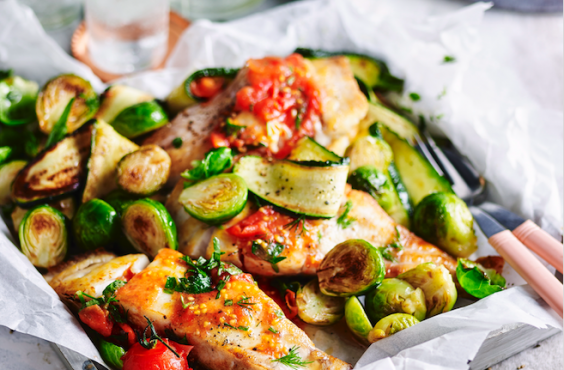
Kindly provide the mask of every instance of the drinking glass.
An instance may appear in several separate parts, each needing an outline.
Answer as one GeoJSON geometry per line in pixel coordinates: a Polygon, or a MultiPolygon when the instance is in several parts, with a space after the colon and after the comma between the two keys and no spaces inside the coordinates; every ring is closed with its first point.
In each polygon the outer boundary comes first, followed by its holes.
{"type": "Polygon", "coordinates": [[[96,66],[105,71],[116,74],[124,74],[152,68],[161,63],[167,52],[169,20],[169,0],[85,0],[85,16],[88,35],[88,48],[91,59],[96,66]]]}

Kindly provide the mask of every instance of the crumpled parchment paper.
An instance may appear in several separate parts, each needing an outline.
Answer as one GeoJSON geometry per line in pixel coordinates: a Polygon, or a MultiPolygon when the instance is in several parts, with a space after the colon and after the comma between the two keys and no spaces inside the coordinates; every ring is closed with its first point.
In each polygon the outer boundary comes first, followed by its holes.
{"type": "MultiPolygon", "coordinates": [[[[416,116],[423,115],[435,131],[445,133],[488,180],[489,198],[536,222],[555,236],[561,233],[563,164],[562,159],[562,112],[542,110],[533,103],[525,88],[516,77],[473,58],[481,46],[477,30],[488,4],[478,3],[445,15],[426,17],[409,10],[417,6],[415,0],[387,1],[362,1],[316,0],[295,3],[233,22],[217,24],[206,21],[196,22],[185,32],[168,61],[166,70],[141,73],[123,78],[121,82],[147,91],[162,99],[191,72],[202,67],[222,66],[239,67],[249,58],[270,55],[287,55],[298,46],[338,51],[346,50],[370,54],[386,61],[393,73],[406,79],[406,95],[394,97],[397,103],[412,109],[416,116]],[[408,92],[416,92],[423,98],[415,103],[406,97],[408,92]],[[442,63],[446,55],[455,57],[455,63],[442,63]]],[[[561,328],[562,322],[528,286],[517,286],[475,303],[438,316],[372,345],[358,362],[357,367],[364,369],[466,369],[489,333],[507,324],[524,323],[540,328],[549,326],[561,328]]],[[[57,343],[99,361],[99,354],[77,322],[34,268],[8,239],[4,223],[0,241],[0,324],[57,343]]],[[[105,87],[88,68],[64,53],[43,31],[31,11],[12,0],[2,0],[0,4],[0,69],[13,68],[16,73],[42,83],[57,74],[72,72],[87,78],[99,92],[105,87]]],[[[339,351],[339,338],[322,333],[313,337],[319,347],[355,363],[359,354],[354,351],[339,351]]],[[[478,229],[480,248],[476,255],[495,254],[478,229]]],[[[510,285],[523,284],[522,280],[508,267],[504,273],[510,285]]]]}

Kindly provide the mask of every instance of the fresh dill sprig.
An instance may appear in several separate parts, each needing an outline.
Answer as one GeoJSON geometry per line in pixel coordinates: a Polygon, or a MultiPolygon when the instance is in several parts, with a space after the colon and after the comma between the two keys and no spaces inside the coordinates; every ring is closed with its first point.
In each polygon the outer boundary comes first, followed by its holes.
{"type": "Polygon", "coordinates": [[[348,216],[353,206],[353,203],[349,200],[348,200],[345,205],[345,211],[339,216],[337,220],[337,224],[343,229],[345,229],[352,225],[356,220],[357,219],[348,216]]]}
{"type": "Polygon", "coordinates": [[[307,232],[308,230],[305,224],[306,220],[305,216],[301,215],[293,221],[283,226],[291,231],[295,226],[296,230],[300,230],[299,234],[300,236],[303,232],[307,232]],[[301,231],[300,228],[300,222],[301,224],[301,231]]]}
{"type": "Polygon", "coordinates": [[[295,346],[290,349],[288,354],[284,356],[271,361],[274,362],[278,362],[296,370],[300,367],[304,367],[314,361],[304,361],[300,356],[297,351],[300,348],[297,346],[295,346]]]}

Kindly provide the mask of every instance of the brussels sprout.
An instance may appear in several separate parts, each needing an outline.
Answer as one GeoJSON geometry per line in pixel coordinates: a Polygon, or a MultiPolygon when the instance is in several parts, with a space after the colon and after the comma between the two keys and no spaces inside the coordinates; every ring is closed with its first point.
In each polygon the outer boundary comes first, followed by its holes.
{"type": "Polygon", "coordinates": [[[121,189],[115,189],[108,194],[104,199],[107,203],[113,207],[117,213],[118,216],[121,220],[121,216],[129,204],[140,198],[136,196],[121,189]]]}
{"type": "Polygon", "coordinates": [[[388,213],[397,205],[402,206],[393,184],[386,174],[375,167],[370,165],[366,165],[358,168],[349,175],[348,182],[351,185],[353,189],[365,191],[378,201],[379,205],[388,213]]]}
{"type": "Polygon", "coordinates": [[[16,159],[25,158],[27,157],[32,158],[36,156],[42,148],[41,148],[39,135],[43,134],[38,132],[38,126],[34,123],[17,126],[4,126],[0,131],[0,146],[5,147],[11,147],[10,159],[16,159]]]}
{"type": "Polygon", "coordinates": [[[197,183],[183,190],[179,197],[178,201],[183,205],[185,210],[192,216],[197,219],[208,224],[213,225],[221,224],[234,217],[242,211],[247,201],[248,191],[245,181],[240,176],[233,174],[220,174],[197,183]]]}
{"type": "Polygon", "coordinates": [[[163,126],[168,123],[168,117],[160,105],[155,101],[148,101],[133,105],[121,111],[111,123],[115,130],[127,138],[134,138],[163,126]]]}
{"type": "Polygon", "coordinates": [[[141,195],[150,195],[157,192],[167,182],[170,171],[170,158],[167,152],[156,145],[145,145],[137,150],[124,156],[119,162],[117,166],[117,183],[120,188],[130,193],[141,195]]]}
{"type": "Polygon", "coordinates": [[[45,268],[53,267],[64,260],[68,247],[68,236],[66,226],[66,217],[59,211],[47,205],[43,205],[32,209],[25,215],[20,225],[18,233],[22,251],[28,258],[34,266],[45,268]]]}
{"type": "Polygon", "coordinates": [[[118,115],[124,110],[129,107],[137,104],[154,100],[153,96],[149,94],[131,87],[123,85],[112,85],[105,90],[100,96],[101,100],[100,107],[96,115],[96,117],[103,120],[107,123],[111,124],[118,115]]]}
{"type": "Polygon", "coordinates": [[[421,201],[415,208],[413,218],[413,229],[414,233],[429,242],[435,244],[450,254],[457,257],[467,257],[477,250],[477,240],[473,226],[473,217],[466,204],[454,194],[446,193],[432,193],[421,200],[421,201]]]}
{"type": "Polygon", "coordinates": [[[427,318],[441,313],[450,311],[454,305],[457,299],[457,291],[452,277],[447,269],[441,265],[437,265],[432,262],[428,262],[419,265],[413,269],[399,275],[398,278],[409,282],[413,287],[421,289],[424,292],[427,309],[427,318]]]}
{"type": "Polygon", "coordinates": [[[100,340],[99,344],[99,348],[100,354],[105,363],[109,365],[113,368],[120,370],[123,368],[123,362],[120,358],[126,353],[125,349],[112,343],[108,342],[104,340],[100,340]]]}
{"type": "Polygon", "coordinates": [[[373,343],[379,340],[394,334],[400,331],[408,328],[420,322],[417,318],[411,315],[407,314],[396,313],[385,317],[378,321],[378,322],[370,332],[368,336],[369,342],[373,343]]]}
{"type": "Polygon", "coordinates": [[[404,313],[415,316],[419,320],[424,320],[427,312],[424,292],[420,288],[415,289],[412,285],[405,281],[395,278],[383,279],[381,285],[367,294],[366,299],[366,309],[368,316],[374,324],[386,316],[395,313],[404,313]]]}
{"type": "Polygon", "coordinates": [[[85,250],[92,250],[106,245],[114,240],[119,229],[117,213],[114,208],[104,201],[99,199],[93,199],[80,206],[73,220],[73,224],[74,234],[78,245],[85,250]]]}
{"type": "Polygon", "coordinates": [[[18,125],[28,123],[34,121],[36,117],[35,108],[38,90],[38,86],[35,82],[26,80],[17,76],[12,76],[0,81],[0,121],[7,125],[18,125]]]}
{"type": "Polygon", "coordinates": [[[71,133],[81,126],[87,121],[94,116],[99,106],[97,95],[89,82],[79,76],[72,74],[63,74],[48,81],[39,94],[37,100],[36,107],[36,111],[40,129],[45,133],[49,134],[58,120],[59,120],[70,100],[74,97],[74,101],[67,120],[67,132],[71,133]]]}
{"type": "Polygon", "coordinates": [[[387,142],[380,138],[369,135],[358,137],[347,150],[345,156],[350,157],[350,171],[353,171],[361,166],[370,165],[375,167],[381,171],[386,171],[393,159],[393,153],[391,148],[387,142]]]}
{"type": "Polygon", "coordinates": [[[323,294],[320,290],[317,279],[314,279],[299,289],[296,298],[296,302],[298,309],[298,314],[301,319],[307,323],[317,325],[330,325],[340,320],[344,314],[345,302],[344,298],[328,296],[323,294]]]}
{"type": "Polygon", "coordinates": [[[379,251],[369,243],[360,239],[352,239],[337,245],[326,255],[317,271],[320,289],[326,295],[346,297],[356,295],[361,295],[369,290],[383,280],[385,275],[385,268],[384,261],[379,251]]]}
{"type": "Polygon", "coordinates": [[[159,250],[165,248],[177,249],[177,234],[176,227],[170,215],[163,204],[150,199],[140,199],[127,205],[121,217],[122,229],[130,243],[139,251],[152,257],[156,256],[159,250]]]}
{"type": "Polygon", "coordinates": [[[499,274],[493,269],[486,269],[478,263],[465,259],[459,259],[456,271],[457,279],[461,287],[468,293],[477,298],[483,298],[497,292],[501,291],[505,288],[506,284],[505,278],[499,274]]]}
{"type": "Polygon", "coordinates": [[[23,160],[15,160],[0,165],[0,206],[4,206],[11,203],[11,187],[14,180],[19,172],[26,166],[27,162],[23,160]]]}
{"type": "Polygon", "coordinates": [[[369,334],[373,327],[360,301],[356,296],[351,296],[353,297],[348,298],[345,306],[345,318],[347,325],[353,334],[362,339],[366,340],[369,334]]]}

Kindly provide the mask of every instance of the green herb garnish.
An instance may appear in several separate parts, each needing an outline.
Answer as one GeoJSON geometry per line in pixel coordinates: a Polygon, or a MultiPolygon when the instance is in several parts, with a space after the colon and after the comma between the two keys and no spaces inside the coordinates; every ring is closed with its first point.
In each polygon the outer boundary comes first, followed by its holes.
{"type": "Polygon", "coordinates": [[[103,291],[102,296],[98,298],[92,296],[81,291],[77,291],[76,294],[77,298],[81,301],[82,305],[80,310],[94,305],[98,305],[107,310],[116,323],[125,323],[127,320],[127,311],[119,304],[119,300],[115,299],[115,292],[126,284],[126,282],[122,280],[116,280],[108,285],[103,291]],[[87,302],[85,297],[91,298],[87,302]]]}
{"type": "Polygon", "coordinates": [[[409,95],[410,99],[413,101],[419,101],[421,98],[419,94],[414,92],[411,92],[409,95]]]}
{"type": "Polygon", "coordinates": [[[284,245],[278,243],[268,242],[260,239],[252,242],[252,253],[258,257],[270,263],[274,271],[278,273],[279,272],[278,263],[286,259],[288,257],[280,256],[284,249],[284,245]]]}
{"type": "Polygon", "coordinates": [[[238,132],[246,128],[246,126],[238,125],[234,124],[231,120],[232,119],[227,118],[225,122],[225,130],[227,135],[229,136],[233,136],[237,134],[238,134],[238,132]]]}
{"type": "Polygon", "coordinates": [[[145,316],[143,317],[148,321],[148,326],[143,330],[142,334],[139,338],[140,345],[147,349],[153,349],[156,345],[157,341],[159,341],[167,347],[176,357],[180,358],[180,355],[169,345],[157,334],[155,329],[151,321],[145,316]],[[148,337],[146,336],[148,328],[150,331],[150,336],[148,337]]]}
{"type": "Polygon", "coordinates": [[[352,200],[348,200],[345,205],[345,211],[339,216],[337,220],[337,224],[343,229],[345,229],[351,226],[356,220],[357,219],[348,216],[353,206],[352,200]]]}
{"type": "Polygon", "coordinates": [[[204,159],[200,161],[193,161],[193,169],[184,171],[181,176],[187,180],[192,181],[200,181],[221,173],[232,165],[233,161],[233,155],[231,149],[226,147],[221,147],[210,150],[206,155],[204,159]]]}
{"type": "Polygon", "coordinates": [[[297,351],[300,348],[297,346],[295,346],[290,349],[288,354],[275,360],[270,360],[273,362],[278,362],[287,366],[293,369],[298,369],[298,367],[304,367],[314,361],[304,361],[299,355],[297,351]]]}
{"type": "Polygon", "coordinates": [[[268,330],[275,334],[277,334],[280,332],[271,326],[268,330]]]}
{"type": "Polygon", "coordinates": [[[453,56],[446,55],[445,57],[444,55],[443,63],[451,63],[456,61],[456,58],[453,56]]]}

